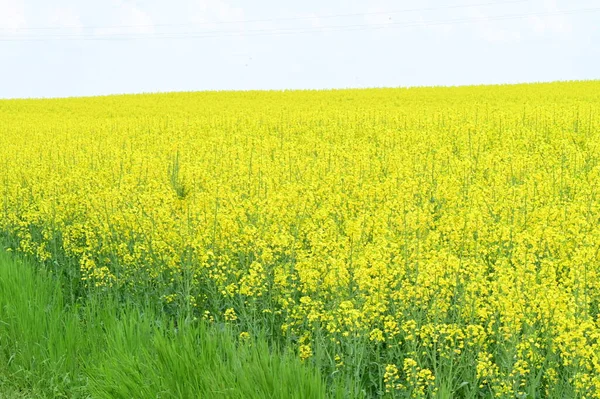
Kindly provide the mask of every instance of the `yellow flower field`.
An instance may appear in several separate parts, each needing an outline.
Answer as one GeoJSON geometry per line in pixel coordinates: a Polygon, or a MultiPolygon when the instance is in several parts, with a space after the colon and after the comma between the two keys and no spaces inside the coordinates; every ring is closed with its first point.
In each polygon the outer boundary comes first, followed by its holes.
{"type": "Polygon", "coordinates": [[[44,100],[0,100],[0,232],[12,250],[30,254],[81,284],[81,291],[114,290],[132,298],[161,301],[167,313],[184,310],[200,318],[237,327],[244,337],[267,330],[274,341],[293,349],[299,357],[328,371],[332,379],[360,375],[354,391],[391,397],[567,397],[600,398],[600,81],[524,85],[323,91],[178,93],[44,100]]]}

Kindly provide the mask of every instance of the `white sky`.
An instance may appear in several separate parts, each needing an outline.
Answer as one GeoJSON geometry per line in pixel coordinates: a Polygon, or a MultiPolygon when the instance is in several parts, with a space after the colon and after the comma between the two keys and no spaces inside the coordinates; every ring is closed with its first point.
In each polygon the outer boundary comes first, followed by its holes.
{"type": "Polygon", "coordinates": [[[171,0],[89,0],[0,0],[0,98],[29,97],[52,97],[166,91],[328,88],[505,83],[600,78],[600,0],[425,0],[421,1],[387,0],[305,0],[297,3],[272,0],[171,0]]]}

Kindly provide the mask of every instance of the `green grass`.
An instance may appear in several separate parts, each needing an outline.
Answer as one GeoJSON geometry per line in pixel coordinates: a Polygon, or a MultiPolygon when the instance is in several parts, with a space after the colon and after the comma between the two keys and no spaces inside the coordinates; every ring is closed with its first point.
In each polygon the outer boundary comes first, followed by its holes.
{"type": "Polygon", "coordinates": [[[87,297],[83,300],[72,301],[60,284],[60,280],[44,269],[0,251],[0,398],[197,398],[202,397],[225,398],[321,398],[326,396],[325,381],[316,368],[301,363],[295,355],[269,346],[265,337],[253,337],[243,342],[225,325],[209,324],[182,317],[171,319],[162,312],[138,303],[122,303],[107,295],[87,297]]]}

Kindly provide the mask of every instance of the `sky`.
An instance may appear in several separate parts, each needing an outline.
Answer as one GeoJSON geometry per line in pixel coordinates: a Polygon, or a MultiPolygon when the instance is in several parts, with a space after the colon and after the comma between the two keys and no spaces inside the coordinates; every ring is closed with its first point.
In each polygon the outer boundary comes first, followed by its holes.
{"type": "Polygon", "coordinates": [[[59,97],[173,91],[314,89],[485,84],[594,79],[600,78],[600,0],[306,0],[293,2],[274,0],[89,0],[0,0],[0,98],[59,97]]]}

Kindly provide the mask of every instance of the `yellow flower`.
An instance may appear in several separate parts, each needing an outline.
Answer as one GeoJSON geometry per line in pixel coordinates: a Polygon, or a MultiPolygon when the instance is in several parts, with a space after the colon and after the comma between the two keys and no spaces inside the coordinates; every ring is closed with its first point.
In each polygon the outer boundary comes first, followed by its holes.
{"type": "Polygon", "coordinates": [[[399,371],[396,365],[392,364],[388,364],[385,369],[384,380],[385,387],[387,394],[394,390],[398,388],[399,375],[399,371]]]}
{"type": "Polygon", "coordinates": [[[313,356],[312,348],[311,348],[310,344],[301,344],[299,348],[299,355],[301,360],[303,361],[313,356]]]}
{"type": "Polygon", "coordinates": [[[376,328],[372,330],[369,337],[371,341],[382,342],[385,340],[383,333],[381,330],[376,328]]]}
{"type": "Polygon", "coordinates": [[[236,321],[238,318],[234,309],[232,308],[228,308],[224,313],[224,317],[226,321],[236,321]]]}

